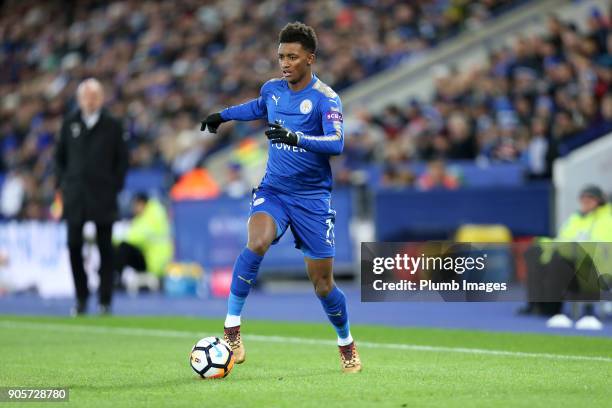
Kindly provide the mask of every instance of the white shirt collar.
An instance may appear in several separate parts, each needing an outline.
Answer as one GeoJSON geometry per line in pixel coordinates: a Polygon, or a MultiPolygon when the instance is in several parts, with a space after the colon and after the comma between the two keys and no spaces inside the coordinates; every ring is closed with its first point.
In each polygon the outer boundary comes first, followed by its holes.
{"type": "Polygon", "coordinates": [[[81,117],[87,128],[90,129],[94,127],[98,121],[100,117],[100,110],[97,111],[89,115],[85,115],[84,113],[81,113],[81,117]]]}

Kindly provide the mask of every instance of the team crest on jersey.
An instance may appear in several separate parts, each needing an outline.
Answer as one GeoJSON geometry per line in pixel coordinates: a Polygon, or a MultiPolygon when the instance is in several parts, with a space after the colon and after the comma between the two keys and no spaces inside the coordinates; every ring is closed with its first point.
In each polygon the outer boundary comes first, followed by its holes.
{"type": "Polygon", "coordinates": [[[76,138],[80,135],[81,131],[81,125],[78,123],[72,123],[70,128],[71,130],[72,137],[76,138]]]}
{"type": "Polygon", "coordinates": [[[306,99],[302,101],[300,105],[300,112],[303,114],[307,114],[310,112],[311,112],[313,106],[312,102],[308,99],[306,99]]]}

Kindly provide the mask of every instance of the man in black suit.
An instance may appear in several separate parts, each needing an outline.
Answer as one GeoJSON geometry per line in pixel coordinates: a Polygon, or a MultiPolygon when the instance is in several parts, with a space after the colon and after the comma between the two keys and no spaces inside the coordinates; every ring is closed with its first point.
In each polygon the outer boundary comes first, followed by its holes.
{"type": "Polygon", "coordinates": [[[77,89],[78,110],[66,116],[61,127],[55,155],[57,181],[63,200],[63,217],[68,223],[68,243],[71,267],[75,283],[77,302],[72,312],[77,315],[86,313],[89,294],[82,253],[84,222],[91,220],[96,224],[96,240],[100,255],[100,264],[99,309],[101,314],[109,314],[112,297],[113,273],[112,225],[118,216],[117,195],[122,189],[128,165],[128,155],[121,122],[109,114],[103,107],[104,95],[101,83],[95,79],[90,78],[82,82],[77,89]]]}

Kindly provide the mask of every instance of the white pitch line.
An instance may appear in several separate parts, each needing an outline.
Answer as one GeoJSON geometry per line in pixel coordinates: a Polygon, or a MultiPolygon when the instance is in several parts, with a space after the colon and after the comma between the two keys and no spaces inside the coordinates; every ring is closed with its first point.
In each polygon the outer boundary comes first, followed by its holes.
{"type": "MultiPolygon", "coordinates": [[[[612,358],[600,356],[587,356],[569,355],[545,353],[538,353],[484,349],[437,346],[432,346],[408,344],[382,343],[362,341],[357,341],[358,347],[373,348],[382,348],[396,350],[418,351],[441,352],[504,356],[519,357],[544,358],[562,360],[589,361],[596,361],[612,363],[612,358]]],[[[335,345],[336,341],[292,337],[251,335],[245,335],[244,338],[249,340],[299,344],[328,345],[335,345]]]]}
{"type": "MultiPolygon", "coordinates": [[[[23,329],[74,332],[89,334],[95,333],[134,336],[149,336],[171,338],[189,338],[196,339],[204,335],[201,332],[136,328],[105,326],[98,326],[28,322],[6,321],[0,320],[0,328],[9,329],[23,329]]],[[[457,347],[433,346],[406,344],[383,343],[363,341],[357,341],[358,347],[369,348],[380,348],[396,350],[454,353],[515,357],[538,358],[557,360],[582,361],[612,363],[612,357],[596,356],[588,356],[512,351],[457,347]]],[[[335,341],[329,340],[294,337],[255,335],[242,336],[249,341],[274,343],[331,346],[336,345],[335,341]]]]}

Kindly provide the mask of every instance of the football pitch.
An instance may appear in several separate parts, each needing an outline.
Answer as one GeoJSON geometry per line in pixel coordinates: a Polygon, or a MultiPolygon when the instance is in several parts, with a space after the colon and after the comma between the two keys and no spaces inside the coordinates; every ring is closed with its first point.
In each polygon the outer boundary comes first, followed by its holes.
{"type": "Polygon", "coordinates": [[[612,339],[584,337],[484,332],[480,331],[404,328],[357,325],[352,328],[364,365],[363,373],[348,375],[340,373],[339,359],[333,329],[325,324],[287,323],[256,321],[244,321],[243,331],[248,361],[235,367],[227,378],[218,380],[201,380],[190,368],[188,358],[192,345],[202,337],[221,334],[222,321],[177,317],[92,317],[75,319],[34,317],[0,316],[0,387],[69,387],[69,401],[56,404],[80,406],[293,407],[350,407],[373,406],[406,407],[487,407],[496,406],[545,407],[556,406],[579,407],[608,407],[612,398],[612,339]]]}

